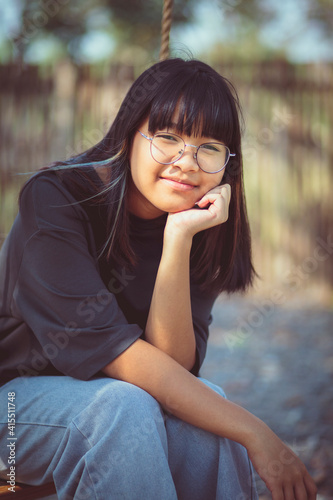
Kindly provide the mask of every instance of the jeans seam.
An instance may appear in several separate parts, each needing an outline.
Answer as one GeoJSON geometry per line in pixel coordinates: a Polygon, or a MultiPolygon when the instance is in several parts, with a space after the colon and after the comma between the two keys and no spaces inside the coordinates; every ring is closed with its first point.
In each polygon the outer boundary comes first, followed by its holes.
{"type": "Polygon", "coordinates": [[[96,500],[98,500],[97,493],[95,490],[94,482],[93,481],[91,477],[91,475],[89,470],[89,466],[87,463],[86,467],[87,465],[87,473],[91,482],[92,487],[94,494],[96,500]]]}
{"type": "MultiPolygon", "coordinates": [[[[81,429],[80,429],[76,423],[72,420],[69,425],[71,425],[72,424],[75,428],[87,442],[90,448],[89,452],[93,447],[94,446],[89,439],[81,429]]],[[[95,499],[98,500],[97,492],[96,492],[93,480],[92,481],[91,475],[89,470],[89,466],[88,462],[84,462],[86,463],[86,468],[88,476],[92,486],[92,491],[93,489],[95,499]]]]}
{"type": "Polygon", "coordinates": [[[70,425],[72,424],[77,430],[84,438],[85,439],[86,439],[90,447],[90,449],[92,449],[94,445],[90,442],[89,438],[87,437],[83,431],[81,431],[81,430],[76,423],[72,420],[69,424],[70,425]]]}

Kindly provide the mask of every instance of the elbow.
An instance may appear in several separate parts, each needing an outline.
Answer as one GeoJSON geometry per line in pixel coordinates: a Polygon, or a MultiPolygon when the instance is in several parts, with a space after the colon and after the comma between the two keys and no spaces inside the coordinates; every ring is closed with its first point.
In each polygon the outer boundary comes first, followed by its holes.
{"type": "Polygon", "coordinates": [[[152,345],[158,349],[166,354],[187,370],[191,372],[197,363],[197,350],[195,341],[192,342],[191,345],[185,343],[175,345],[169,342],[154,342],[146,338],[145,340],[152,345]]]}
{"type": "Polygon", "coordinates": [[[195,351],[189,356],[185,356],[181,359],[174,358],[177,362],[187,370],[190,372],[195,368],[196,364],[196,351],[195,351]]]}
{"type": "Polygon", "coordinates": [[[176,352],[172,349],[168,349],[164,348],[164,349],[158,346],[154,346],[156,347],[160,350],[166,354],[184,368],[190,372],[191,372],[196,365],[197,358],[196,357],[196,349],[190,352],[182,352],[176,351],[176,352]]]}

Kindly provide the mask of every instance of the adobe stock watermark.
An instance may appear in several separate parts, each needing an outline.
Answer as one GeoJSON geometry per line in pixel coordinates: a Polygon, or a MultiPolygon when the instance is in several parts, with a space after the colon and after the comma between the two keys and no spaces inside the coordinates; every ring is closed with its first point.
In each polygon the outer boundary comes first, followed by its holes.
{"type": "Polygon", "coordinates": [[[258,154],[264,149],[272,144],[277,135],[281,134],[283,131],[288,129],[295,119],[296,115],[290,111],[289,107],[285,105],[282,107],[275,105],[272,110],[272,116],[269,125],[266,127],[261,127],[257,134],[245,136],[242,149],[243,157],[247,163],[256,162],[258,161],[258,154]]]}
{"type": "Polygon", "coordinates": [[[280,286],[272,289],[268,296],[265,300],[259,302],[237,325],[235,330],[227,332],[224,336],[224,341],[226,345],[231,351],[240,346],[253,334],[256,329],[262,327],[264,323],[273,313],[276,307],[285,304],[292,293],[301,288],[305,281],[309,279],[312,274],[316,272],[321,264],[329,259],[333,254],[333,233],[329,233],[326,241],[320,237],[316,238],[316,245],[312,254],[307,257],[298,265],[293,266],[285,275],[280,286]]]}
{"type": "Polygon", "coordinates": [[[96,128],[88,131],[83,131],[83,138],[79,140],[75,143],[74,147],[70,146],[66,146],[66,159],[77,155],[89,149],[97,144],[102,140],[105,135],[101,129],[96,128]]]}
{"type": "MultiPolygon", "coordinates": [[[[258,163],[258,156],[260,152],[272,144],[277,135],[280,134],[291,125],[295,118],[295,114],[291,113],[287,106],[279,107],[281,106],[273,106],[272,115],[269,126],[261,128],[256,135],[252,134],[251,135],[247,134],[242,140],[242,154],[244,163],[248,164],[258,163]]],[[[231,157],[228,162],[226,169],[226,172],[232,177],[240,174],[241,166],[238,159],[231,157]]]]}
{"type": "Polygon", "coordinates": [[[87,297],[78,304],[75,312],[76,318],[80,318],[80,322],[78,319],[69,321],[65,324],[64,328],[57,332],[49,332],[46,334],[48,341],[42,346],[40,351],[35,348],[31,348],[29,364],[20,363],[17,367],[19,375],[24,378],[38,375],[53,361],[58,357],[61,352],[69,346],[71,340],[79,335],[88,327],[93,325],[98,314],[102,314],[111,303],[116,300],[115,295],[121,293],[131,280],[136,279],[123,268],[120,272],[115,269],[111,270],[111,278],[108,284],[108,289],[102,289],[94,296],[87,297]]]}
{"type": "MultiPolygon", "coordinates": [[[[122,403],[121,408],[101,418],[103,410],[89,413],[88,427],[95,429],[95,433],[100,432],[106,437],[108,433],[113,434],[112,424],[115,417],[118,421],[118,432],[113,437],[115,445],[110,445],[112,439],[103,439],[98,443],[104,443],[105,447],[99,449],[100,453],[96,453],[97,459],[89,465],[89,474],[79,473],[72,481],[71,488],[75,490],[75,499],[80,500],[89,500],[95,495],[96,489],[106,482],[110,482],[121,473],[123,478],[129,462],[137,454],[141,457],[145,449],[150,449],[152,440],[156,438],[158,427],[164,431],[166,417],[158,402],[137,386],[131,386],[128,391],[125,387],[122,396],[122,403]],[[138,404],[138,413],[134,413],[133,427],[129,426],[128,412],[133,413],[132,409],[136,407],[136,392],[143,395],[142,403],[150,397],[152,404],[148,412],[146,407],[143,415],[138,404]],[[119,411],[124,411],[126,418],[119,418],[119,411]]],[[[123,498],[123,485],[117,480],[113,487],[113,495],[118,498],[123,498]]],[[[96,408],[104,408],[104,400],[100,399],[96,404],[96,408]]],[[[72,500],[72,495],[66,495],[63,500],[72,500]]],[[[103,388],[97,396],[103,393],[103,388]]],[[[105,392],[112,397],[112,393],[105,392]]]]}
{"type": "Polygon", "coordinates": [[[153,68],[148,69],[137,81],[137,82],[141,79],[140,85],[137,84],[129,90],[129,91],[119,110],[118,120],[128,120],[136,107],[144,102],[148,95],[149,95],[158,88],[163,81],[167,81],[169,74],[170,73],[160,68],[153,68]]]}
{"type": "MultiPolygon", "coordinates": [[[[148,95],[149,95],[160,86],[161,82],[165,81],[168,77],[169,73],[159,68],[149,68],[145,74],[141,75],[142,80],[140,85],[136,85],[134,88],[130,89],[126,97],[115,111],[117,111],[116,116],[119,121],[128,120],[131,116],[135,108],[145,101],[148,95]]],[[[66,157],[74,156],[88,149],[101,141],[106,133],[97,128],[89,131],[85,131],[83,139],[77,142],[73,149],[71,146],[67,146],[66,151],[66,157]]]]}
{"type": "Polygon", "coordinates": [[[219,10],[222,14],[228,14],[237,9],[242,2],[242,0],[217,0],[217,6],[219,10]]]}
{"type": "Polygon", "coordinates": [[[50,0],[42,1],[40,0],[38,6],[31,15],[30,19],[24,19],[22,28],[21,28],[19,33],[11,33],[11,38],[18,38],[12,42],[15,44],[27,44],[38,32],[40,30],[46,26],[50,19],[58,14],[62,7],[69,3],[70,0],[50,0]]]}

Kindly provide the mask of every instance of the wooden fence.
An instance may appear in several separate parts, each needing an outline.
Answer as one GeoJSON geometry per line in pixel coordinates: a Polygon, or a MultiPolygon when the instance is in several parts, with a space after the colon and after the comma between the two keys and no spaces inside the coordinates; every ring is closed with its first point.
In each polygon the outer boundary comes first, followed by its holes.
{"type": "MultiPolygon", "coordinates": [[[[243,142],[245,180],[249,214],[254,238],[255,263],[261,277],[258,286],[266,290],[276,287],[290,292],[311,289],[330,291],[333,280],[333,138],[332,134],[333,112],[333,64],[292,65],[282,61],[242,64],[226,64],[215,68],[234,83],[240,95],[246,125],[243,142]]],[[[134,78],[143,69],[117,65],[73,67],[67,62],[51,68],[28,66],[22,69],[9,65],[0,67],[0,210],[0,232],[2,240],[10,229],[17,210],[16,200],[19,188],[27,177],[17,174],[33,171],[55,159],[63,159],[86,149],[100,140],[109,127],[122,99],[134,78]]]]}

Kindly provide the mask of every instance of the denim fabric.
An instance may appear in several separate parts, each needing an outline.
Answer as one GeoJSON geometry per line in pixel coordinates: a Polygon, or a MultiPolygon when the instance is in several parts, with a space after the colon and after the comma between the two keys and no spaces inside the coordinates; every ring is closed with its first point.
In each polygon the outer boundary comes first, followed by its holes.
{"type": "MultiPolygon", "coordinates": [[[[16,418],[15,439],[16,480],[30,484],[39,484],[51,481],[55,482],[59,500],[235,500],[257,499],[252,470],[245,448],[239,444],[204,431],[165,413],[155,399],[142,389],[128,383],[108,378],[97,378],[85,381],[63,376],[40,376],[27,378],[17,378],[0,388],[0,477],[6,479],[10,443],[7,424],[8,392],[15,392],[16,418]]],[[[205,380],[201,380],[223,396],[221,389],[205,380]]]]}

